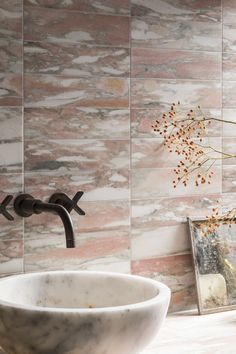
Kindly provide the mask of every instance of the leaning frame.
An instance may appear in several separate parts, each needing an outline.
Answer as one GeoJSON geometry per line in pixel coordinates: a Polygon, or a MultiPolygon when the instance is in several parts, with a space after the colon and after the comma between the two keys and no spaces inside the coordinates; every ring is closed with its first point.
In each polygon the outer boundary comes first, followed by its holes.
{"type": "MultiPolygon", "coordinates": [[[[187,218],[189,226],[192,255],[196,284],[197,292],[198,310],[200,315],[232,310],[236,310],[236,280],[235,283],[235,304],[223,304],[225,305],[220,304],[214,307],[210,306],[208,309],[204,304],[202,290],[202,280],[200,277],[204,274],[200,274],[199,267],[199,256],[197,255],[195,238],[196,234],[195,232],[196,228],[195,224],[200,224],[206,222],[207,219],[202,218],[198,218],[190,219],[192,218],[187,218]]],[[[222,283],[223,274],[218,275],[222,283]]],[[[236,279],[236,264],[234,269],[235,275],[235,281],[236,279]]],[[[236,245],[236,227],[235,229],[235,247],[236,245]]],[[[235,250],[235,260],[236,258],[236,248],[235,250]]],[[[226,295],[227,293],[227,285],[226,287],[226,295]]],[[[200,237],[205,237],[204,235],[200,237]]],[[[225,282],[226,284],[226,279],[225,282]]],[[[227,299],[228,301],[228,296],[227,299]]]]}

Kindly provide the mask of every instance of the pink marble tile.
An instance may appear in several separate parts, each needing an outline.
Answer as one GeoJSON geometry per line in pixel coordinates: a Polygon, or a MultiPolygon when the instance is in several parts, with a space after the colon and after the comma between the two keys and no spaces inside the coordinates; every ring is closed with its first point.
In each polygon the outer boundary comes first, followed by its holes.
{"type": "MultiPolygon", "coordinates": [[[[222,202],[223,209],[224,211],[228,211],[235,207],[235,204],[236,190],[234,189],[228,193],[227,192],[222,194],[221,202],[222,202]]],[[[225,166],[224,169],[224,171],[227,171],[229,168],[229,166],[225,166]]],[[[235,183],[234,184],[235,186],[235,183]]]]}
{"type": "Polygon", "coordinates": [[[118,170],[93,170],[91,169],[87,170],[81,169],[79,173],[75,174],[67,174],[63,171],[38,173],[38,171],[34,173],[25,174],[25,187],[30,194],[37,198],[43,198],[44,200],[48,200],[50,196],[57,191],[62,191],[72,197],[73,197],[79,189],[84,192],[82,199],[84,201],[129,200],[130,191],[129,188],[129,173],[128,169],[118,170]],[[42,185],[39,190],[38,185],[42,185]]]}
{"type": "Polygon", "coordinates": [[[22,87],[22,76],[19,74],[0,74],[0,106],[17,106],[22,105],[22,94],[23,96],[22,87]]]}
{"type": "Polygon", "coordinates": [[[132,273],[143,276],[152,278],[163,282],[170,287],[172,291],[171,302],[170,306],[169,311],[174,311],[181,310],[189,307],[196,304],[195,280],[194,277],[192,264],[191,255],[185,254],[181,255],[142,260],[138,261],[133,261],[131,265],[132,269],[132,273]]]}
{"type": "Polygon", "coordinates": [[[117,261],[116,257],[111,256],[103,257],[96,259],[92,259],[87,261],[81,260],[77,255],[78,252],[72,252],[65,258],[60,258],[60,251],[55,251],[55,255],[58,252],[58,256],[51,257],[49,252],[42,253],[41,256],[26,255],[24,259],[25,272],[45,271],[54,270],[83,270],[111,272],[123,273],[130,274],[130,260],[126,259],[119,261],[117,261]]]}
{"type": "Polygon", "coordinates": [[[212,209],[217,206],[217,201],[220,200],[220,194],[218,195],[207,195],[179,197],[160,198],[148,200],[132,200],[132,229],[139,229],[148,228],[154,230],[161,226],[166,226],[177,225],[180,223],[186,223],[186,217],[197,218],[201,218],[212,214],[212,209]]]}
{"type": "MultiPolygon", "coordinates": [[[[23,223],[22,219],[15,214],[13,210],[13,199],[8,206],[7,209],[12,216],[14,217],[14,221],[11,222],[1,215],[0,216],[0,222],[1,226],[0,233],[0,241],[8,241],[15,240],[22,241],[23,237],[23,223]]],[[[23,180],[22,175],[19,174],[5,175],[0,174],[0,202],[2,202],[7,195],[10,194],[15,195],[23,191],[23,180]]]]}
{"type": "Polygon", "coordinates": [[[3,200],[6,196],[8,194],[12,194],[14,195],[19,193],[22,192],[23,188],[23,178],[22,174],[1,174],[0,177],[0,200],[3,200]]]}
{"type": "MultiPolygon", "coordinates": [[[[81,201],[79,205],[85,211],[86,215],[84,216],[80,216],[74,212],[71,214],[74,223],[74,227],[76,234],[82,233],[106,231],[114,232],[113,230],[128,230],[130,223],[129,201],[107,200],[104,201],[99,201],[89,202],[81,201]]],[[[59,232],[63,234],[63,227],[60,220],[56,215],[54,216],[43,213],[45,214],[35,215],[30,218],[25,220],[25,233],[26,237],[34,238],[41,234],[49,234],[55,237],[59,232]]]]}
{"type": "Polygon", "coordinates": [[[0,142],[0,173],[17,173],[22,171],[23,157],[23,146],[22,139],[23,141],[22,120],[22,108],[0,107],[0,129],[1,133],[0,142]]]}
{"type": "MultiPolygon", "coordinates": [[[[14,216],[14,221],[12,222],[6,219],[1,215],[0,216],[1,229],[0,234],[0,241],[5,241],[18,240],[22,241],[23,239],[23,219],[15,214],[12,208],[13,207],[8,207],[7,211],[8,210],[10,214],[14,216]]],[[[1,203],[3,199],[2,197],[1,201],[1,203]]],[[[1,176],[0,179],[1,181],[1,176]]]]}
{"type": "Polygon", "coordinates": [[[223,138],[223,152],[227,154],[235,156],[235,157],[230,157],[229,159],[227,155],[223,156],[225,157],[223,161],[223,165],[235,165],[235,169],[236,169],[236,141],[235,137],[230,137],[232,138],[223,138]]]}
{"type": "Polygon", "coordinates": [[[206,184],[200,187],[196,187],[194,183],[194,174],[193,178],[185,188],[181,183],[177,188],[173,188],[173,182],[175,175],[173,169],[169,168],[155,169],[150,168],[146,169],[132,169],[132,199],[155,199],[158,197],[172,197],[194,195],[202,195],[217,194],[221,193],[222,188],[221,186],[222,182],[221,169],[220,167],[213,167],[212,170],[214,173],[214,177],[210,185],[206,184]]]}
{"type": "Polygon", "coordinates": [[[89,0],[73,0],[69,1],[59,0],[26,0],[25,5],[45,7],[52,8],[72,10],[84,12],[89,13],[100,13],[117,14],[128,15],[130,11],[130,0],[101,0],[97,1],[89,0]]]}
{"type": "Polygon", "coordinates": [[[129,109],[113,109],[85,108],[68,105],[64,107],[42,108],[25,108],[24,113],[24,133],[25,139],[40,139],[41,141],[51,139],[83,139],[87,138],[92,139],[128,139],[130,135],[130,113],[129,109]]]}
{"type": "Polygon", "coordinates": [[[24,17],[25,25],[25,40],[30,41],[44,41],[62,43],[78,43],[113,46],[128,46],[129,42],[129,18],[122,16],[100,15],[91,15],[82,14],[70,11],[64,11],[52,9],[36,7],[25,7],[24,17]]]}
{"type": "Polygon", "coordinates": [[[235,23],[236,9],[236,4],[234,0],[222,0],[223,19],[223,22],[226,23],[230,23],[234,24],[235,23]]]}
{"type": "MultiPolygon", "coordinates": [[[[80,234],[78,237],[78,242],[75,249],[69,250],[55,242],[50,236],[46,239],[44,235],[39,235],[38,239],[26,239],[25,255],[26,269],[28,271],[39,269],[57,268],[76,269],[80,268],[85,265],[91,263],[97,264],[106,263],[114,263],[128,261],[129,257],[129,247],[130,247],[128,234],[123,231],[114,231],[112,234],[104,232],[93,234],[80,234]]],[[[62,239],[61,234],[58,239],[62,239]]]]}
{"type": "Polygon", "coordinates": [[[23,7],[23,0],[10,0],[12,1],[5,0],[1,0],[0,7],[0,21],[1,25],[0,32],[0,36],[2,39],[5,38],[18,38],[16,39],[22,38],[22,29],[23,7]]]}
{"type": "Polygon", "coordinates": [[[223,119],[230,122],[233,122],[233,124],[231,123],[223,123],[223,136],[226,137],[236,137],[236,109],[224,109],[223,112],[223,119]]]}
{"type": "Polygon", "coordinates": [[[190,252],[190,245],[188,227],[187,223],[180,223],[173,225],[169,226],[165,226],[153,227],[149,225],[144,228],[132,228],[131,248],[132,252],[132,260],[139,260],[153,258],[170,255],[179,254],[183,253],[190,252]]]}
{"type": "Polygon", "coordinates": [[[168,20],[196,20],[205,21],[216,22],[221,20],[221,1],[219,0],[208,1],[202,0],[193,0],[189,1],[183,0],[164,0],[166,1],[158,0],[145,1],[143,0],[131,0],[132,7],[131,8],[133,16],[154,16],[159,19],[168,20]]]}
{"type": "Polygon", "coordinates": [[[133,48],[131,57],[132,59],[131,66],[132,70],[131,73],[132,77],[150,78],[189,79],[221,79],[221,53],[207,52],[202,52],[169,50],[154,48],[133,48]]]}
{"type": "Polygon", "coordinates": [[[1,133],[0,140],[1,143],[5,141],[9,142],[13,142],[22,140],[22,133],[23,135],[22,126],[23,124],[22,119],[23,109],[19,107],[0,107],[0,129],[1,133]]]}
{"type": "Polygon", "coordinates": [[[67,105],[79,107],[78,106],[94,108],[128,108],[129,104],[129,79],[121,78],[70,78],[62,76],[46,75],[25,75],[25,106],[33,108],[34,107],[40,108],[45,107],[56,108],[67,105]]]}
{"type": "Polygon", "coordinates": [[[109,267],[117,263],[129,263],[130,259],[129,248],[130,250],[129,227],[129,205],[125,202],[116,202],[84,202],[79,205],[86,211],[86,215],[82,217],[72,213],[74,227],[76,240],[76,248],[70,252],[65,247],[65,238],[62,224],[58,217],[45,214],[35,215],[25,221],[25,263],[26,271],[53,269],[86,269],[90,267],[97,269],[99,266],[103,268],[105,264],[109,267]]]}
{"type": "Polygon", "coordinates": [[[11,73],[22,73],[23,67],[23,49],[22,42],[20,41],[9,39],[0,38],[0,72],[11,73]]]}
{"type": "Polygon", "coordinates": [[[233,22],[228,24],[226,22],[223,26],[223,51],[226,52],[236,52],[236,48],[235,33],[236,28],[235,19],[233,22]]]}
{"type": "Polygon", "coordinates": [[[222,45],[221,40],[222,30],[220,22],[183,21],[173,21],[169,19],[159,20],[155,17],[133,17],[131,23],[131,31],[132,47],[156,47],[166,49],[180,49],[193,50],[216,51],[221,51],[222,45]]]}
{"type": "MultiPolygon", "coordinates": [[[[164,145],[164,140],[158,137],[156,138],[152,138],[132,139],[132,168],[150,168],[177,167],[178,164],[182,157],[180,157],[174,152],[170,153],[164,145]]],[[[204,137],[201,143],[199,139],[194,139],[194,141],[204,147],[210,146],[218,151],[222,151],[222,141],[219,137],[213,138],[208,137],[204,137]]],[[[208,156],[217,158],[221,156],[217,153],[207,150],[205,151],[209,151],[208,156]]],[[[216,161],[216,165],[218,165],[222,162],[221,161],[216,161]]],[[[208,165],[212,165],[212,161],[209,161],[208,165]]]]}
{"type": "Polygon", "coordinates": [[[236,53],[223,53],[223,79],[226,80],[235,80],[236,78],[236,53]]]}
{"type": "Polygon", "coordinates": [[[0,173],[18,173],[22,172],[23,166],[23,145],[22,141],[17,141],[15,142],[9,142],[0,143],[0,173]]]}
{"type": "Polygon", "coordinates": [[[35,141],[30,140],[25,142],[25,171],[55,171],[74,172],[78,173],[83,169],[118,169],[129,168],[129,144],[127,140],[93,140],[88,139],[84,140],[51,140],[47,142],[35,141]]]}
{"type": "Polygon", "coordinates": [[[11,240],[1,241],[0,239],[0,272],[1,274],[5,274],[21,272],[23,271],[23,240],[11,240]]]}
{"type": "Polygon", "coordinates": [[[167,80],[153,79],[132,79],[131,88],[131,100],[132,108],[142,108],[146,107],[157,108],[165,108],[173,102],[177,102],[180,101],[184,107],[196,107],[199,103],[204,108],[221,108],[221,83],[217,81],[200,81],[194,80],[195,81],[180,80],[167,80]]]}
{"type": "Polygon", "coordinates": [[[234,165],[232,166],[223,166],[223,178],[222,182],[223,184],[222,189],[223,193],[236,193],[236,166],[234,165]]]}
{"type": "MultiPolygon", "coordinates": [[[[133,138],[150,138],[156,136],[153,131],[151,127],[154,121],[162,116],[162,114],[166,112],[171,106],[167,106],[166,108],[136,109],[131,109],[131,133],[133,138]]],[[[215,121],[211,126],[207,127],[206,134],[208,136],[222,136],[222,124],[215,121]]],[[[217,110],[211,109],[213,110],[204,110],[206,115],[218,118],[221,118],[221,110],[217,110]]]]}
{"type": "Polygon", "coordinates": [[[25,42],[24,51],[24,69],[28,73],[54,74],[73,77],[109,76],[118,77],[125,77],[129,76],[130,68],[129,48],[109,47],[97,47],[79,46],[78,44],[58,43],[57,44],[37,42],[25,42]]]}
{"type": "Polygon", "coordinates": [[[236,108],[236,95],[235,91],[236,87],[236,81],[224,81],[223,84],[223,107],[233,109],[231,108],[236,108]]]}

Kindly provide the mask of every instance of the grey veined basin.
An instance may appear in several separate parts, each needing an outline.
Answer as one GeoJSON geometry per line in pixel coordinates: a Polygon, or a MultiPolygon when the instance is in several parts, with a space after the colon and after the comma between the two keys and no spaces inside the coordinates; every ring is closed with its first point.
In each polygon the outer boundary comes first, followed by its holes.
{"type": "Polygon", "coordinates": [[[170,289],[159,282],[141,277],[114,273],[81,271],[55,271],[17,275],[6,278],[0,279],[0,345],[10,354],[131,354],[140,353],[143,349],[156,335],[166,315],[169,303],[170,295],[170,289]]]}

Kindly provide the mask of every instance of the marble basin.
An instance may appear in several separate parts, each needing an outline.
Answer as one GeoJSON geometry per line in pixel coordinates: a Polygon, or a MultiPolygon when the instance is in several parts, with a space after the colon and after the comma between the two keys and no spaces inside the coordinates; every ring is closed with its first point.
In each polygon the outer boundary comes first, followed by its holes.
{"type": "Polygon", "coordinates": [[[8,354],[131,354],[140,353],[143,349],[156,335],[166,315],[169,303],[170,295],[170,289],[159,282],[141,277],[114,273],[83,271],[55,271],[17,275],[1,279],[0,284],[0,345],[8,354]]]}

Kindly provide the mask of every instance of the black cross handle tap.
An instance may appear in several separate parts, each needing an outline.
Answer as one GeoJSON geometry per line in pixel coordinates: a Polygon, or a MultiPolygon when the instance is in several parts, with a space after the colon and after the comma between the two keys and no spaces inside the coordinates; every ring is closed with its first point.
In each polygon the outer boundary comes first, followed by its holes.
{"type": "Polygon", "coordinates": [[[11,195],[7,195],[4,199],[0,205],[0,215],[1,213],[4,217],[10,221],[13,221],[14,219],[14,218],[6,209],[7,205],[10,203],[13,198],[13,196],[11,195]]]}
{"type": "Polygon", "coordinates": [[[79,191],[78,191],[72,199],[68,197],[65,193],[60,193],[62,192],[55,193],[50,197],[49,202],[50,203],[59,204],[63,206],[69,213],[74,209],[79,215],[85,215],[85,213],[77,204],[80,199],[84,193],[85,192],[79,191]]]}

